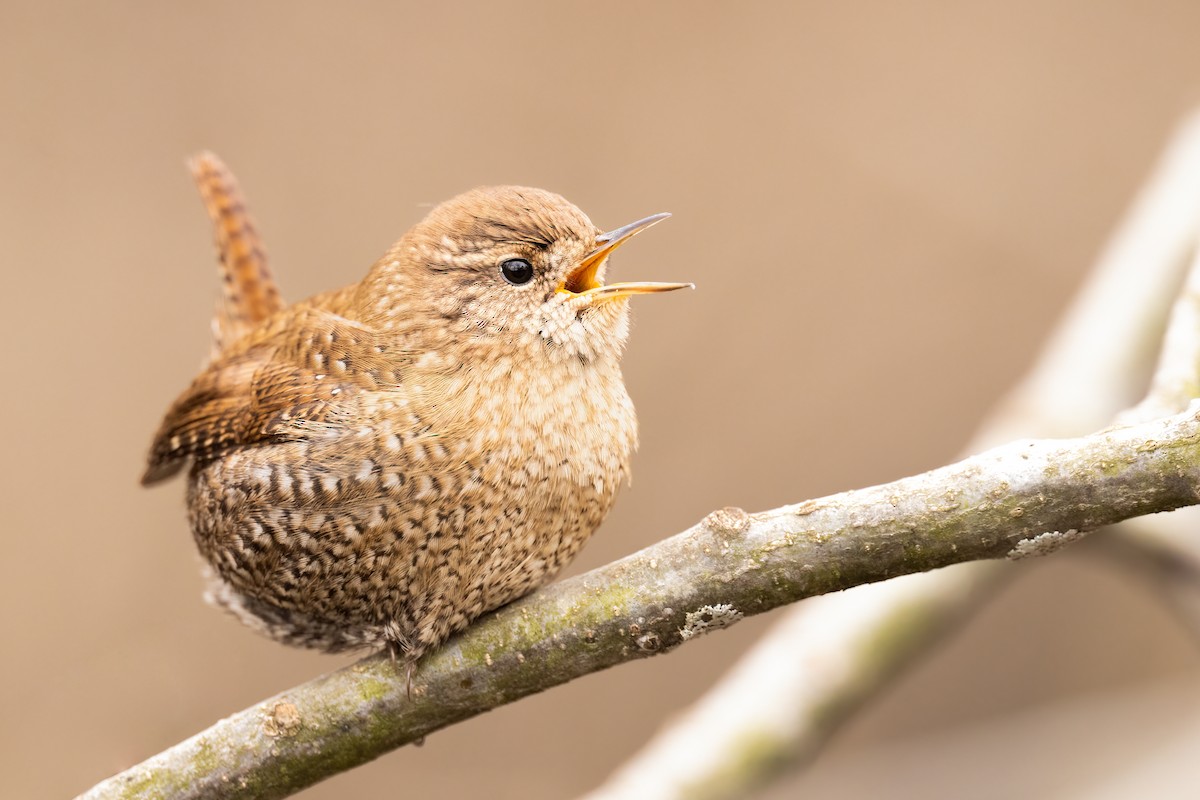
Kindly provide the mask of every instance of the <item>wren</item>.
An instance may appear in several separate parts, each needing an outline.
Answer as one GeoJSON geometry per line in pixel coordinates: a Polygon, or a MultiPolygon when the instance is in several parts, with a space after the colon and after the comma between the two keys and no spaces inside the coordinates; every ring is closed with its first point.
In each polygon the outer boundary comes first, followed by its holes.
{"type": "Polygon", "coordinates": [[[563,197],[541,189],[507,186],[473,189],[438,206],[391,247],[360,282],[290,305],[283,304],[234,178],[215,156],[203,153],[190,163],[216,231],[224,289],[214,322],[215,343],[211,361],[169,409],[153,441],[142,483],[152,485],[187,468],[187,509],[193,536],[209,568],[207,597],[250,626],[282,642],[332,651],[383,646],[410,664],[482,615],[547,583],[578,551],[608,514],[637,443],[636,418],[619,366],[629,331],[629,297],[684,288],[690,283],[604,282],[610,255],[630,238],[668,216],[661,213],[605,233],[563,197]]]}

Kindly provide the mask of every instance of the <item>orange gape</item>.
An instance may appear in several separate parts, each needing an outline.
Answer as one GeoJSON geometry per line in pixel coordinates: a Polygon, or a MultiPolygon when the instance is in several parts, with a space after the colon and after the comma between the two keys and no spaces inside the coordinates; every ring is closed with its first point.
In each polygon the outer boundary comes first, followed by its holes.
{"type": "Polygon", "coordinates": [[[636,444],[636,420],[619,364],[629,331],[629,297],[683,288],[681,283],[605,283],[610,253],[667,215],[655,215],[605,234],[562,197],[539,189],[510,186],[475,189],[442,204],[409,231],[356,284],[284,306],[235,182],[220,160],[205,153],[190,163],[216,230],[224,292],[214,325],[216,344],[212,361],[167,412],[151,448],[144,484],[164,480],[187,466],[188,515],[195,540],[211,571],[209,597],[255,628],[284,642],[330,650],[386,646],[409,664],[481,615],[542,585],[575,555],[610,510],[636,444]]]}

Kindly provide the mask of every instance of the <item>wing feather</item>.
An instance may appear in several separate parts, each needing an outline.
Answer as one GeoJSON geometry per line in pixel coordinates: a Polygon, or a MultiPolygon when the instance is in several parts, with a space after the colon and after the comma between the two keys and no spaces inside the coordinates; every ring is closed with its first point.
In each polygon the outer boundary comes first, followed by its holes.
{"type": "Polygon", "coordinates": [[[154,439],[142,483],[147,486],[175,475],[189,460],[202,464],[238,449],[303,438],[350,423],[359,394],[400,385],[404,368],[412,361],[407,353],[390,350],[377,333],[357,323],[318,308],[299,308],[263,335],[216,359],[172,405],[154,439]]]}

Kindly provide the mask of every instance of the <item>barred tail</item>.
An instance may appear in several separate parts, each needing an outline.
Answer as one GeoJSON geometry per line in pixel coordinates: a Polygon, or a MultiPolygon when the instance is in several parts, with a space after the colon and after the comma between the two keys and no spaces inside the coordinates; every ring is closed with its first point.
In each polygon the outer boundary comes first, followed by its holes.
{"type": "Polygon", "coordinates": [[[268,265],[265,252],[236,180],[230,170],[212,153],[202,152],[190,159],[188,164],[214,228],[215,240],[220,261],[219,270],[222,281],[222,292],[213,321],[214,353],[241,337],[263,320],[285,307],[268,265]]]}

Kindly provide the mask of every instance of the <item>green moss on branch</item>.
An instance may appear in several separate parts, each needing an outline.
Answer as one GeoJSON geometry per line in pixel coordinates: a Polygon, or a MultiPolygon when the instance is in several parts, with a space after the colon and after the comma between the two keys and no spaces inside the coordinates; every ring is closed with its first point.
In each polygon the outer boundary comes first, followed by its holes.
{"type": "Polygon", "coordinates": [[[1053,531],[1085,532],[1126,519],[1196,503],[1200,484],[1200,425],[1194,412],[1072,440],[1017,442],[915,477],[757,514],[728,509],[716,512],[689,530],[611,564],[544,589],[486,617],[422,662],[409,699],[404,672],[385,657],[375,656],[295,688],[219,722],[202,733],[91,789],[86,798],[278,798],[489,709],[616,664],[667,652],[708,629],[704,613],[727,623],[814,595],[966,561],[1006,557],[1020,543],[1053,531]]]}

